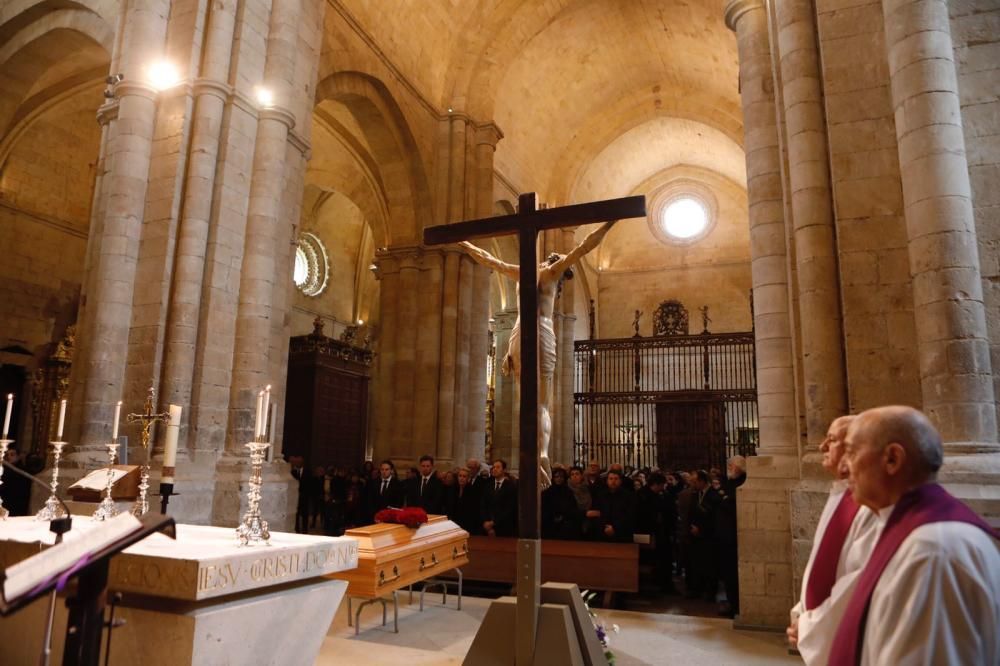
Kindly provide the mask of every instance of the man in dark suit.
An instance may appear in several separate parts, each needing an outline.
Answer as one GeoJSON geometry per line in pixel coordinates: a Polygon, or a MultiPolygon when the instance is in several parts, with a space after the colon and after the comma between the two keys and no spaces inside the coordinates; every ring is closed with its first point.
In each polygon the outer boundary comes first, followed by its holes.
{"type": "Polygon", "coordinates": [[[689,519],[690,545],[690,561],[687,579],[687,593],[689,597],[701,596],[707,600],[714,601],[718,582],[714,536],[715,518],[720,500],[719,496],[710,486],[710,478],[706,470],[698,470],[693,477],[692,487],[694,491],[689,519]]]}
{"type": "Polygon", "coordinates": [[[429,514],[444,514],[444,487],[441,481],[437,477],[434,467],[434,458],[429,455],[424,455],[419,460],[419,475],[412,480],[408,489],[406,504],[410,506],[421,507],[429,514]]]}
{"type": "Polygon", "coordinates": [[[396,477],[394,463],[389,460],[383,460],[379,465],[379,480],[369,484],[366,501],[366,511],[368,523],[374,522],[374,516],[378,511],[390,507],[400,507],[404,503],[402,483],[396,477]]]}
{"type": "Polygon", "coordinates": [[[598,535],[598,539],[602,541],[632,543],[635,526],[635,493],[623,489],[623,473],[612,468],[606,475],[606,489],[600,496],[597,502],[600,513],[600,522],[601,530],[598,535]]]}
{"type": "Polygon", "coordinates": [[[516,537],[517,515],[517,491],[515,483],[507,476],[507,465],[504,460],[499,459],[493,462],[492,468],[493,480],[487,483],[482,496],[482,523],[484,532],[489,536],[516,537]]]}

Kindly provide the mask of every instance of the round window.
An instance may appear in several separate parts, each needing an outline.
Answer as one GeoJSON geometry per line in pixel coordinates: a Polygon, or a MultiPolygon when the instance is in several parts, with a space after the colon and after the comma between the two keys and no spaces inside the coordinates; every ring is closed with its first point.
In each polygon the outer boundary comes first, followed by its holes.
{"type": "Polygon", "coordinates": [[[314,234],[304,231],[300,236],[296,247],[293,270],[293,281],[296,287],[307,296],[317,296],[325,290],[329,277],[328,255],[322,241],[314,234]]]}
{"type": "Polygon", "coordinates": [[[716,222],[716,201],[712,191],[700,183],[693,181],[674,181],[652,196],[653,203],[648,220],[650,229],[659,240],[669,245],[687,245],[699,241],[710,233],[716,222]]]}
{"type": "Polygon", "coordinates": [[[702,233],[708,225],[708,216],[704,205],[696,199],[691,197],[683,197],[675,200],[664,208],[661,221],[664,231],[669,235],[681,240],[688,240],[702,233]]]}

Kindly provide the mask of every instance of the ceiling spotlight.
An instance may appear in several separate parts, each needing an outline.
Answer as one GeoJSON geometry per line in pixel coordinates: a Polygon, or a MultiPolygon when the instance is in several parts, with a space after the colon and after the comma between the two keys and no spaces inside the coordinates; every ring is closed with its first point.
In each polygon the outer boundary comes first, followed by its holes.
{"type": "Polygon", "coordinates": [[[360,326],[364,325],[364,320],[362,319],[358,319],[357,321],[357,325],[360,326]]]}
{"type": "Polygon", "coordinates": [[[453,109],[451,108],[449,108],[447,109],[448,113],[453,113],[453,109]]]}
{"type": "Polygon", "coordinates": [[[180,75],[176,67],[172,63],[162,60],[152,63],[147,69],[147,75],[148,81],[155,89],[160,91],[168,89],[176,85],[180,80],[180,75]]]}
{"type": "Polygon", "coordinates": [[[256,99],[262,107],[270,107],[274,105],[274,94],[270,89],[259,85],[255,90],[256,99]]]}

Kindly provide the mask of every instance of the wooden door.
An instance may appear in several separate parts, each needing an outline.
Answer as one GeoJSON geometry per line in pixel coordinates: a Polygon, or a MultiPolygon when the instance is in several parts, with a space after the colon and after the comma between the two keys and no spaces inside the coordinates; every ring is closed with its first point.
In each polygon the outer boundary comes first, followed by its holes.
{"type": "Polygon", "coordinates": [[[708,469],[713,466],[724,468],[726,451],[725,406],[722,401],[678,401],[656,403],[658,465],[665,470],[677,470],[708,469]]]}

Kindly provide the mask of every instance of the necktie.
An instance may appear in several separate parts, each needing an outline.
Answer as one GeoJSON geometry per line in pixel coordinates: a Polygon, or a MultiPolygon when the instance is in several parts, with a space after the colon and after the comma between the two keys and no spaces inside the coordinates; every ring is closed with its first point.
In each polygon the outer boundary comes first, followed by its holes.
{"type": "Polygon", "coordinates": [[[503,482],[497,481],[495,487],[495,491],[499,491],[501,487],[502,483],[503,482]]]}
{"type": "Polygon", "coordinates": [[[385,491],[387,487],[388,482],[387,480],[383,480],[381,489],[380,494],[384,494],[385,491]]]}
{"type": "Polygon", "coordinates": [[[420,493],[422,498],[424,491],[427,483],[427,477],[422,477],[422,481],[420,493]]]}

